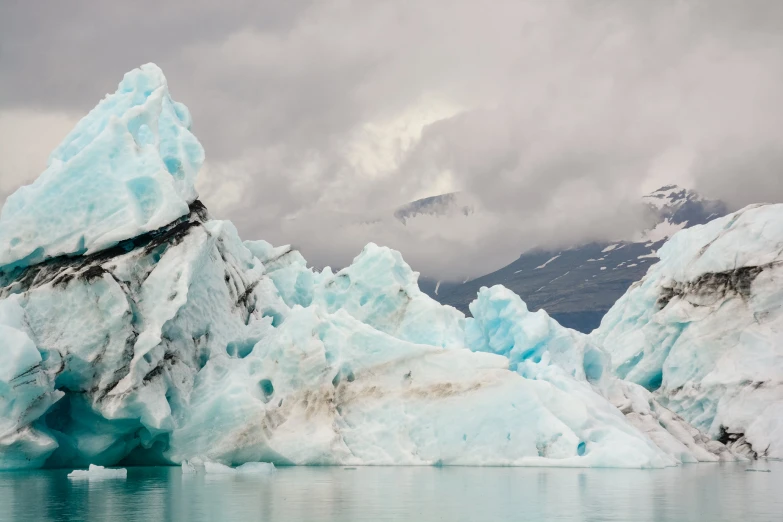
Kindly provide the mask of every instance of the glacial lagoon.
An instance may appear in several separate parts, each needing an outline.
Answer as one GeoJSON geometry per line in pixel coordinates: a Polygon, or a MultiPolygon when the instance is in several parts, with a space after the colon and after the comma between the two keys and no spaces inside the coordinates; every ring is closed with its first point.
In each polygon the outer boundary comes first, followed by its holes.
{"type": "Polygon", "coordinates": [[[127,479],[73,480],[66,477],[69,470],[42,470],[0,473],[0,521],[188,521],[192,522],[230,520],[334,522],[359,521],[475,521],[484,522],[514,520],[535,521],[732,521],[783,521],[783,461],[760,461],[748,463],[696,464],[658,470],[547,468],[406,467],[281,467],[273,476],[185,474],[177,467],[129,467],[127,479]]]}

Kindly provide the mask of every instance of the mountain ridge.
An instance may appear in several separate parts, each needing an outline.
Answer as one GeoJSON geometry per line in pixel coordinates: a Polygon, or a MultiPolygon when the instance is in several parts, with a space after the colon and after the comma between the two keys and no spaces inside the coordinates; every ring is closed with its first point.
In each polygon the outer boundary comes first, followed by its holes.
{"type": "Polygon", "coordinates": [[[538,249],[524,252],[518,259],[498,270],[462,283],[444,282],[423,277],[420,283],[423,291],[441,303],[453,306],[465,313],[470,314],[468,307],[481,287],[502,284],[521,296],[533,311],[543,308],[563,325],[587,333],[596,328],[604,314],[625,291],[645,274],[649,266],[657,261],[656,250],[677,231],[699,224],[703,224],[728,213],[728,208],[722,201],[707,199],[695,192],[675,185],[666,185],[642,197],[642,203],[651,216],[651,226],[628,240],[608,242],[592,242],[560,250],[538,249]]]}

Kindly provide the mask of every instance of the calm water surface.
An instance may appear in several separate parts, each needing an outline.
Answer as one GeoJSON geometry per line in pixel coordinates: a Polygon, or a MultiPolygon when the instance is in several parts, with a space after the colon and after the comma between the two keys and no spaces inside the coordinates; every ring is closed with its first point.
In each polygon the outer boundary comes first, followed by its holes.
{"type": "Polygon", "coordinates": [[[295,521],[472,521],[485,522],[506,520],[545,521],[783,521],[783,462],[758,462],[750,464],[704,464],[654,471],[521,468],[371,468],[280,468],[274,477],[207,475],[182,475],[179,468],[128,468],[128,480],[74,481],[67,479],[67,469],[25,472],[0,472],[0,521],[218,521],[222,520],[295,521]],[[770,469],[772,473],[748,472],[747,468],[770,469]]]}

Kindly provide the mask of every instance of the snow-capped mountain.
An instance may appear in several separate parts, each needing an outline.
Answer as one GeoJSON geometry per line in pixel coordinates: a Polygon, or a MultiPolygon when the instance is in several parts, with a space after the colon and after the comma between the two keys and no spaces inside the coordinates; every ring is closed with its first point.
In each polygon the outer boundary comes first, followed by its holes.
{"type": "Polygon", "coordinates": [[[562,324],[586,333],[597,327],[606,312],[634,281],[638,281],[658,259],[656,252],[665,241],[679,230],[709,221],[727,213],[727,206],[722,202],[703,198],[696,192],[669,184],[641,198],[650,216],[650,226],[627,240],[579,245],[564,250],[527,252],[504,268],[461,284],[439,282],[431,279],[422,280],[422,289],[441,303],[448,304],[468,313],[468,306],[482,286],[501,284],[519,294],[532,309],[543,308],[562,324]]]}
{"type": "Polygon", "coordinates": [[[413,218],[419,215],[444,216],[452,214],[459,214],[468,216],[474,213],[474,206],[461,192],[453,192],[420,199],[399,207],[394,212],[394,217],[403,224],[407,223],[409,219],[413,218]]]}
{"type": "Polygon", "coordinates": [[[656,222],[655,226],[642,232],[639,236],[633,238],[633,242],[656,242],[670,237],[679,230],[698,224],[703,224],[715,218],[725,215],[729,211],[723,202],[703,198],[696,192],[673,185],[667,185],[643,197],[643,201],[653,212],[656,222]]]}

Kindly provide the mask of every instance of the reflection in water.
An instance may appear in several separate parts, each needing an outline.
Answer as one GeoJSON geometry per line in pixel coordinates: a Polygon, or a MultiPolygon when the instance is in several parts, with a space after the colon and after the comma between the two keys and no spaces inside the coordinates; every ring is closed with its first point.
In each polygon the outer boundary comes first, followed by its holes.
{"type": "Polygon", "coordinates": [[[273,477],[218,475],[182,475],[179,468],[129,468],[127,480],[69,481],[66,469],[26,472],[0,472],[0,521],[13,520],[92,521],[96,520],[185,521],[248,520],[281,521],[379,521],[383,520],[426,521],[564,520],[569,521],[783,521],[783,462],[761,462],[750,464],[704,464],[654,471],[597,469],[388,467],[384,468],[281,468],[273,477]],[[745,472],[748,467],[771,469],[771,473],[745,472]]]}

